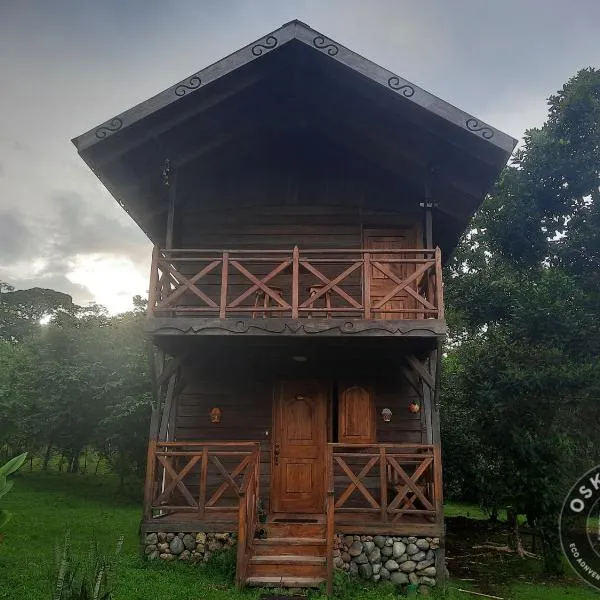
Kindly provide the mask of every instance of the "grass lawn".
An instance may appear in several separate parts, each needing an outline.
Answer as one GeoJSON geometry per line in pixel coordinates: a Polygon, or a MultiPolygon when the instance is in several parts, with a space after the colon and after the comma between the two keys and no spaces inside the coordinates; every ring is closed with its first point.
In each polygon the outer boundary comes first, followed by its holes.
{"type": "MultiPolygon", "coordinates": [[[[111,551],[120,535],[124,534],[124,546],[119,560],[115,594],[116,600],[198,600],[202,599],[227,600],[258,599],[265,594],[264,590],[235,590],[223,569],[217,565],[207,568],[184,564],[147,564],[138,557],[137,532],[141,508],[140,485],[118,495],[116,479],[108,475],[89,476],[58,473],[23,473],[16,478],[14,490],[2,499],[2,505],[14,514],[4,532],[5,538],[0,547],[0,600],[51,600],[53,587],[55,547],[62,542],[66,530],[70,530],[74,552],[86,553],[90,539],[95,538],[104,551],[111,551]]],[[[535,571],[538,565],[531,565],[532,561],[521,561],[520,572],[515,572],[514,584],[482,589],[474,582],[451,580],[446,599],[451,600],[477,600],[478,596],[462,593],[456,588],[466,588],[500,596],[506,600],[600,600],[600,594],[573,580],[565,582],[544,582],[535,571]]],[[[393,588],[382,586],[368,586],[358,581],[347,582],[340,576],[337,587],[337,597],[346,600],[391,600],[399,597],[393,588]]],[[[453,505],[450,512],[476,517],[476,508],[453,505]]],[[[311,600],[323,598],[318,592],[313,592],[311,600]]]]}

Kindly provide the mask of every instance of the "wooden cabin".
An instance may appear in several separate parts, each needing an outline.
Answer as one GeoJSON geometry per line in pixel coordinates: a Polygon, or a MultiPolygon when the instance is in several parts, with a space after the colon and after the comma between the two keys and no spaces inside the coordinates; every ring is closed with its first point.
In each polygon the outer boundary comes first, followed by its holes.
{"type": "Polygon", "coordinates": [[[152,342],[155,398],[149,445],[142,530],[149,558],[204,560],[217,548],[236,538],[238,584],[308,586],[331,580],[334,565],[367,578],[432,585],[444,578],[441,450],[438,409],[441,343],[445,334],[442,268],[473,214],[514,148],[515,140],[295,20],[73,140],[80,155],[155,245],[150,274],[147,331],[152,342]]]}

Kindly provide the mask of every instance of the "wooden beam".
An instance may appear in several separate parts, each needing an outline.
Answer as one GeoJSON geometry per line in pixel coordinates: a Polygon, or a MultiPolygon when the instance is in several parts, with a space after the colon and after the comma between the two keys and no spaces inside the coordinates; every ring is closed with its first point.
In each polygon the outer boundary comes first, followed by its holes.
{"type": "Polygon", "coordinates": [[[435,383],[434,379],[431,374],[427,370],[421,361],[420,361],[413,355],[409,354],[404,356],[410,365],[418,374],[428,386],[431,390],[435,390],[435,383]]]}
{"type": "Polygon", "coordinates": [[[176,375],[174,372],[170,378],[168,384],[164,407],[162,413],[162,417],[158,437],[159,441],[167,441],[167,435],[169,431],[168,427],[170,420],[173,406],[174,392],[176,380],[176,375]]]}
{"type": "Polygon", "coordinates": [[[171,170],[168,176],[167,188],[168,190],[168,208],[165,244],[166,249],[170,249],[173,248],[174,233],[175,211],[177,188],[177,170],[173,170],[171,165],[171,170]]]}

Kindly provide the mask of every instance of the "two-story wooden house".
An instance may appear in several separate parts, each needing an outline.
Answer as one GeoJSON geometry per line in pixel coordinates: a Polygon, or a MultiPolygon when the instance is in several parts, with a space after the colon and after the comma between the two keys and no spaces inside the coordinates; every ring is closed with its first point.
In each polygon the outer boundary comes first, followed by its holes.
{"type": "Polygon", "coordinates": [[[438,408],[441,342],[445,334],[442,266],[515,146],[515,140],[295,20],[73,140],[79,154],[155,245],[150,276],[147,330],[153,344],[155,402],[149,446],[142,529],[145,552],[150,558],[204,560],[215,550],[237,538],[237,579],[239,584],[308,586],[331,580],[334,566],[370,579],[432,586],[443,577],[442,473],[438,408]]]}

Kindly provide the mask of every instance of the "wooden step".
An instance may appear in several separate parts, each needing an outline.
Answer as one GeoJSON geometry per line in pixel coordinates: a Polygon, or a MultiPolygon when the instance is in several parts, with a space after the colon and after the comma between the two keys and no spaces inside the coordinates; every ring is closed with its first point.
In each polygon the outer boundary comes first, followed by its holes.
{"type": "Polygon", "coordinates": [[[325,537],[326,532],[326,528],[324,524],[316,523],[287,523],[283,522],[279,523],[265,523],[260,526],[267,532],[267,537],[325,537]]]}
{"type": "Polygon", "coordinates": [[[325,538],[268,538],[266,539],[255,539],[253,542],[253,554],[256,556],[292,554],[306,556],[324,556],[326,551],[326,542],[325,538]]]}
{"type": "Polygon", "coordinates": [[[246,578],[246,585],[256,587],[278,587],[301,588],[316,588],[325,582],[325,577],[308,577],[286,576],[254,576],[246,578]]]}
{"type": "MultiPolygon", "coordinates": [[[[324,563],[320,563],[303,562],[299,559],[291,562],[288,558],[285,563],[269,562],[254,562],[251,560],[248,566],[247,577],[326,577],[326,567],[324,563]]],[[[318,558],[320,557],[295,557],[297,559],[318,558]]]]}
{"type": "Polygon", "coordinates": [[[250,564],[266,564],[289,565],[326,565],[326,558],[323,556],[306,556],[294,554],[284,554],[282,555],[256,555],[251,558],[250,564]]]}

